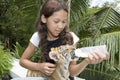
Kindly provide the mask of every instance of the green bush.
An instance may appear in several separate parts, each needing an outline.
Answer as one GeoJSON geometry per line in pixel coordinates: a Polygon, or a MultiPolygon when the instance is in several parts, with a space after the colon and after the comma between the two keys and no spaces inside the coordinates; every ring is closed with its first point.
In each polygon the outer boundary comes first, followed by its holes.
{"type": "Polygon", "coordinates": [[[12,56],[18,59],[20,59],[20,58],[22,55],[24,51],[24,49],[17,41],[16,44],[14,46],[15,50],[14,48],[13,52],[11,52],[12,56]]]}
{"type": "Polygon", "coordinates": [[[32,57],[31,56],[31,61],[38,62],[43,62],[44,60],[43,56],[41,52],[40,48],[37,48],[34,53],[32,57]]]}
{"type": "Polygon", "coordinates": [[[9,74],[9,71],[12,66],[11,61],[12,63],[12,57],[9,50],[3,50],[3,46],[0,45],[0,78],[1,78],[9,74]]]}

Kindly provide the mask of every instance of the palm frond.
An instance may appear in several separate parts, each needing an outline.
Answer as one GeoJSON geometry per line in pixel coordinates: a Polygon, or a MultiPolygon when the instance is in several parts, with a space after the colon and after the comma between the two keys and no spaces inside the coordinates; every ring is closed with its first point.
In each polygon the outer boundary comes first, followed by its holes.
{"type": "MultiPolygon", "coordinates": [[[[111,56],[109,61],[105,62],[100,63],[102,64],[94,65],[89,65],[84,72],[80,74],[80,77],[84,77],[87,80],[120,80],[120,76],[119,78],[120,72],[120,45],[120,31],[119,33],[120,27],[120,14],[116,11],[113,8],[109,7],[102,8],[95,13],[91,16],[87,16],[86,18],[86,9],[89,7],[80,6],[82,5],[86,5],[84,3],[84,1],[82,0],[81,1],[77,0],[71,0],[71,4],[70,21],[70,26],[71,30],[75,32],[80,38],[81,39],[78,45],[78,47],[92,46],[99,45],[107,45],[107,48],[111,56]],[[81,4],[78,2],[83,2],[81,5],[79,5],[77,4],[81,4]],[[75,1],[75,5],[74,3],[75,1]],[[82,74],[83,76],[81,76],[82,74]]],[[[86,4],[87,4],[87,0],[85,0],[86,4]]]]}
{"type": "Polygon", "coordinates": [[[104,8],[102,11],[101,13],[101,11],[96,13],[95,15],[97,15],[101,14],[101,18],[100,16],[101,19],[99,19],[100,23],[98,26],[99,26],[97,30],[96,29],[96,33],[95,38],[97,36],[99,31],[103,28],[105,29],[106,28],[110,28],[115,26],[119,26],[120,28],[120,14],[115,11],[115,10],[110,7],[108,8],[104,8]]]}
{"type": "Polygon", "coordinates": [[[108,65],[104,63],[106,62],[102,62],[101,64],[96,65],[92,66],[94,65],[90,65],[78,76],[84,78],[87,80],[102,80],[100,79],[105,80],[120,80],[120,75],[119,77],[120,73],[120,72],[115,70],[115,68],[113,67],[110,66],[112,65],[108,65]],[[101,70],[99,69],[103,68],[101,66],[105,67],[101,70]],[[114,73],[114,74],[113,75],[113,73],[114,73]]]}
{"type": "MultiPolygon", "coordinates": [[[[91,38],[92,37],[88,38],[85,38],[81,40],[79,45],[80,45],[79,47],[91,46],[100,45],[105,45],[103,44],[107,45],[108,52],[110,53],[110,60],[106,62],[101,62],[103,63],[95,65],[91,65],[86,68],[86,70],[87,71],[89,75],[89,79],[86,80],[90,80],[95,80],[95,77],[94,79],[92,77],[98,76],[98,74],[101,78],[102,76],[102,78],[102,80],[120,80],[120,75],[119,77],[120,73],[119,75],[120,71],[120,45],[119,47],[120,43],[120,32],[112,32],[110,33],[103,34],[95,39],[91,38]],[[114,71],[114,75],[113,73],[114,71]]],[[[85,74],[84,72],[80,74],[85,76],[86,75],[86,71],[85,74]]],[[[97,79],[97,77],[96,78],[96,80],[99,80],[101,79],[100,77],[100,79],[97,79]]],[[[86,78],[88,78],[87,76],[86,78]]]]}
{"type": "Polygon", "coordinates": [[[86,14],[86,8],[87,10],[89,0],[71,0],[70,13],[70,26],[72,22],[73,23],[77,23],[75,22],[78,21],[82,18],[79,17],[84,16],[85,12],[86,14]]]}
{"type": "Polygon", "coordinates": [[[95,38],[95,37],[99,36],[99,35],[104,33],[108,31],[112,31],[114,28],[114,31],[119,29],[120,31],[120,14],[112,8],[110,7],[106,7],[108,8],[103,8],[94,14],[90,17],[86,19],[83,19],[83,21],[76,21],[75,25],[73,25],[77,28],[71,30],[75,30],[75,31],[78,35],[78,36],[82,38],[92,36],[95,38]],[[84,34],[81,34],[82,33],[84,34]]]}

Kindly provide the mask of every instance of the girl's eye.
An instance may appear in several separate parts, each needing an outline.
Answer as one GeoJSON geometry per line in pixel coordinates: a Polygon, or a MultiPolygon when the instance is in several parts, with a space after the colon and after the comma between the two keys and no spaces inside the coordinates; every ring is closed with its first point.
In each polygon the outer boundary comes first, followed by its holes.
{"type": "Polygon", "coordinates": [[[55,21],[53,22],[58,23],[60,21],[55,21]]]}
{"type": "Polygon", "coordinates": [[[67,21],[63,21],[63,23],[67,23],[67,21]]]}

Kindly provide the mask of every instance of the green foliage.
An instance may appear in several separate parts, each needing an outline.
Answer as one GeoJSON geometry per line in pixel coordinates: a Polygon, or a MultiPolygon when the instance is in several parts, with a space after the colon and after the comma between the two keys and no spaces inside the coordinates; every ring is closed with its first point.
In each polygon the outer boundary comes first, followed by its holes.
{"type": "Polygon", "coordinates": [[[86,79],[87,80],[102,80],[100,79],[105,80],[120,80],[120,76],[118,75],[120,75],[120,71],[118,71],[114,68],[111,68],[111,65],[103,64],[106,62],[101,62],[103,63],[99,64],[92,66],[94,65],[89,65],[79,76],[86,79]]]}
{"type": "MultiPolygon", "coordinates": [[[[88,14],[90,14],[91,13],[87,13],[83,15],[88,15],[89,16],[85,18],[86,17],[80,17],[83,18],[79,20],[81,21],[76,21],[77,23],[75,25],[76,27],[75,29],[74,26],[72,26],[71,29],[78,34],[79,37],[82,38],[91,36],[92,37],[94,36],[95,37],[112,30],[115,29],[113,30],[117,29],[120,30],[120,14],[115,11],[115,10],[110,7],[106,7],[108,8],[102,8],[98,11],[92,14],[91,15],[90,17],[88,14]]],[[[71,25],[73,25],[75,24],[74,23],[71,23],[71,25]]]]}
{"type": "Polygon", "coordinates": [[[31,56],[31,61],[38,62],[43,62],[44,60],[43,56],[41,52],[40,48],[37,48],[34,53],[32,57],[31,56]]]}
{"type": "Polygon", "coordinates": [[[40,4],[38,4],[42,1],[38,0],[37,1],[35,0],[22,0],[24,1],[18,0],[4,0],[0,1],[0,33],[2,36],[3,34],[5,38],[8,37],[10,38],[11,44],[10,46],[14,46],[12,45],[17,43],[14,42],[19,42],[22,46],[26,46],[32,33],[33,33],[35,29],[34,27],[38,11],[39,11],[40,4]]]}
{"type": "Polygon", "coordinates": [[[89,65],[83,73],[82,72],[80,76],[86,78],[88,80],[92,80],[92,79],[96,80],[94,79],[99,80],[97,79],[99,74],[99,77],[101,77],[100,80],[102,77],[102,80],[120,80],[120,75],[119,77],[120,73],[120,50],[119,52],[120,48],[120,43],[119,45],[120,41],[120,32],[118,31],[119,32],[115,32],[104,34],[98,37],[93,40],[94,39],[90,37],[88,38],[83,38],[85,39],[81,41],[80,44],[81,46],[78,47],[88,46],[101,45],[105,45],[103,44],[107,45],[108,52],[109,52],[111,56],[109,61],[105,62],[100,63],[102,64],[93,65],[89,65]],[[83,76],[83,74],[88,76],[87,77],[83,76]],[[95,78],[92,78],[93,76],[95,78]],[[90,77],[91,75],[92,77],[90,77]]]}
{"type": "Polygon", "coordinates": [[[6,50],[3,50],[3,46],[0,45],[0,78],[9,74],[9,70],[10,70],[12,66],[11,61],[12,63],[12,56],[10,55],[10,51],[6,50]]]}
{"type": "MultiPolygon", "coordinates": [[[[67,21],[69,21],[69,25],[71,25],[68,27],[73,28],[70,30],[75,30],[74,28],[76,27],[76,31],[78,29],[76,25],[77,24],[78,24],[82,23],[79,21],[82,21],[83,17],[85,17],[85,15],[84,15],[86,12],[89,5],[88,6],[89,0],[80,0],[82,1],[76,0],[71,0],[71,2],[70,9],[69,13],[70,17],[69,19],[71,19],[67,21]]],[[[70,1],[70,0],[68,0],[66,1],[70,1]]],[[[79,26],[80,26],[81,25],[79,25],[79,26]]]]}
{"type": "Polygon", "coordinates": [[[12,56],[18,59],[20,59],[20,56],[21,58],[23,51],[24,53],[24,49],[17,41],[15,45],[14,44],[15,49],[14,49],[12,53],[11,51],[12,56]]]}
{"type": "Polygon", "coordinates": [[[111,7],[107,7],[99,8],[97,7],[93,9],[94,8],[83,7],[82,6],[86,6],[88,4],[85,0],[85,4],[84,5],[82,0],[80,0],[78,3],[78,0],[74,0],[72,4],[72,1],[71,1],[71,12],[69,13],[71,18],[70,19],[69,21],[71,30],[77,34],[80,38],[80,43],[79,41],[78,47],[82,47],[91,46],[100,45],[104,44],[107,45],[108,50],[111,56],[109,61],[103,62],[101,64],[93,65],[89,65],[80,75],[80,77],[85,78],[87,80],[120,80],[120,76],[119,78],[120,72],[120,50],[119,52],[120,44],[120,14],[111,7]],[[75,6],[76,8],[73,9],[72,7],[74,7],[75,6]],[[72,5],[73,3],[75,5],[73,6],[72,5]],[[79,6],[81,6],[81,7],[77,7],[79,6]],[[82,14],[80,13],[83,12],[82,14]],[[71,14],[74,13],[76,14],[71,14]]]}

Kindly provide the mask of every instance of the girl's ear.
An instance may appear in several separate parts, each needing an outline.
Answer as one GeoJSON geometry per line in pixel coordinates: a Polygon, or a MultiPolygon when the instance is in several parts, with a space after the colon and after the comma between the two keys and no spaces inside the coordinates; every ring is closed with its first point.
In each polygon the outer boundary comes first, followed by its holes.
{"type": "Polygon", "coordinates": [[[45,22],[47,21],[44,15],[41,16],[41,20],[43,23],[47,23],[45,22]]]}

